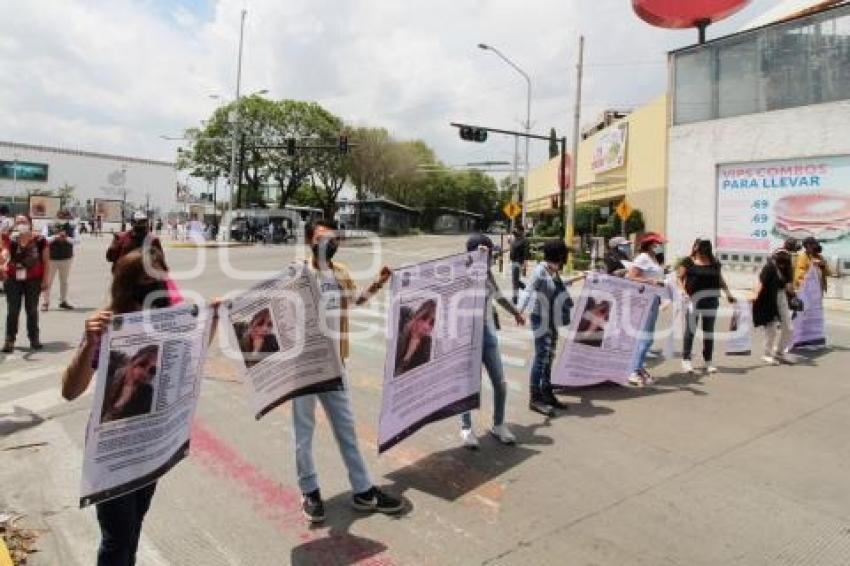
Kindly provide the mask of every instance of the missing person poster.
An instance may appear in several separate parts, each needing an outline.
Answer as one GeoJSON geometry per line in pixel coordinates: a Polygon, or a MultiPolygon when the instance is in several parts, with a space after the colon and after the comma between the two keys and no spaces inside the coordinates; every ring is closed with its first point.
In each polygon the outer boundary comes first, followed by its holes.
{"type": "Polygon", "coordinates": [[[479,407],[486,278],[488,257],[487,252],[475,251],[426,262],[394,271],[391,281],[391,304],[388,319],[388,339],[379,430],[379,453],[387,450],[427,424],[479,407]]]}
{"type": "Polygon", "coordinates": [[[191,425],[199,394],[202,370],[211,328],[211,308],[188,304],[162,309],[150,310],[115,316],[102,338],[98,361],[93,407],[88,426],[84,456],[80,505],[82,507],[129,493],[155,481],[186,456],[188,451],[191,425]]]}
{"type": "MultiPolygon", "coordinates": [[[[297,396],[343,389],[342,366],[339,356],[338,337],[320,308],[321,293],[316,280],[305,263],[292,265],[280,273],[242,293],[227,303],[227,318],[231,332],[230,350],[243,370],[245,387],[256,419],[260,418],[276,407],[297,396]]],[[[329,318],[335,313],[327,312],[329,318]]]]}
{"type": "Polygon", "coordinates": [[[653,301],[658,300],[666,293],[665,288],[600,274],[590,274],[585,282],[553,372],[552,384],[564,386],[586,386],[608,381],[626,385],[635,359],[639,340],[650,314],[653,301]]]}
{"type": "Polygon", "coordinates": [[[123,202],[120,200],[94,199],[94,218],[99,218],[102,222],[115,223],[123,222],[123,202]]]}
{"type": "Polygon", "coordinates": [[[748,300],[741,298],[734,305],[733,313],[730,322],[729,333],[725,341],[725,351],[726,355],[734,355],[743,356],[750,355],[752,351],[753,321],[752,318],[752,303],[748,300]]]}
{"type": "Polygon", "coordinates": [[[793,330],[792,349],[818,349],[824,347],[826,343],[821,274],[816,266],[812,266],[807,273],[797,295],[803,301],[804,311],[797,313],[793,323],[793,330]]]}
{"type": "Polygon", "coordinates": [[[37,195],[33,195],[29,197],[29,214],[32,219],[52,219],[56,218],[61,207],[61,201],[60,197],[45,196],[37,195]]]}

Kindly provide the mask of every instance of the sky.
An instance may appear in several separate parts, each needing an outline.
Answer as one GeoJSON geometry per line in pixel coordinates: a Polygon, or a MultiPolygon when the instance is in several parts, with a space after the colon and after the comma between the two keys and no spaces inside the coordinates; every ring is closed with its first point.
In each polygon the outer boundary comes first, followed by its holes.
{"type": "MultiPolygon", "coordinates": [[[[424,2],[373,0],[0,0],[4,18],[0,18],[0,139],[167,160],[173,159],[180,142],[163,140],[160,136],[175,136],[209,116],[219,101],[234,98],[240,10],[247,9],[242,78],[242,94],[268,89],[268,97],[315,100],[353,125],[383,126],[399,139],[423,138],[446,164],[513,159],[513,139],[493,135],[486,144],[463,143],[448,122],[455,121],[520,130],[525,119],[526,85],[522,77],[491,52],[476,48],[479,42],[495,46],[529,74],[532,84],[532,131],[546,135],[553,126],[560,134],[572,132],[576,55],[579,32],[586,38],[582,123],[587,125],[605,108],[636,108],[663,93],[667,87],[666,52],[696,42],[696,30],[673,31],[651,27],[634,16],[629,0],[429,0],[424,2]]],[[[776,4],[776,0],[753,0],[746,9],[709,29],[709,38],[736,31],[776,4]]],[[[532,167],[547,159],[547,143],[533,142],[529,161],[532,167]]]]}

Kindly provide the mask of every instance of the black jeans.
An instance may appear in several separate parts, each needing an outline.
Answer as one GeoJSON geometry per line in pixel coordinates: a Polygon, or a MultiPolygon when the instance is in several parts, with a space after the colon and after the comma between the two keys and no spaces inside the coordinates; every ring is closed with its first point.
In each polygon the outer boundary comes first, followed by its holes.
{"type": "Polygon", "coordinates": [[[136,554],[141,532],[142,524],[145,515],[148,510],[156,487],[156,482],[135,491],[96,505],[97,518],[101,529],[101,543],[98,551],[97,566],[133,566],[136,562],[136,554]]]}
{"type": "Polygon", "coordinates": [[[20,281],[9,278],[5,283],[6,300],[8,309],[6,323],[6,341],[14,341],[17,336],[21,307],[25,307],[27,323],[27,330],[30,341],[38,341],[39,336],[38,315],[38,301],[41,290],[42,279],[20,281]]]}
{"type": "Polygon", "coordinates": [[[519,291],[525,289],[525,284],[522,282],[521,277],[523,263],[512,261],[511,266],[512,298],[512,302],[516,305],[518,301],[518,297],[519,291]]]}
{"type": "Polygon", "coordinates": [[[718,307],[716,303],[713,305],[702,306],[702,308],[695,307],[688,312],[684,336],[683,360],[691,360],[694,340],[698,323],[701,319],[703,335],[703,358],[706,363],[712,362],[714,341],[714,331],[718,307]]]}

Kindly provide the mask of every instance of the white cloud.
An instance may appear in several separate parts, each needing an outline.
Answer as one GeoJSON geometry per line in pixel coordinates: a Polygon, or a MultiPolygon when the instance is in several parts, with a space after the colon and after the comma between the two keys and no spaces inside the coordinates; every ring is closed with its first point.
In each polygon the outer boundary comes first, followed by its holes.
{"type": "MultiPolygon", "coordinates": [[[[352,123],[385,126],[401,137],[423,137],[449,163],[486,159],[511,159],[514,142],[496,138],[484,145],[461,143],[447,122],[461,120],[517,129],[524,118],[525,86],[523,79],[495,56],[475,48],[480,41],[497,46],[531,74],[534,91],[532,119],[535,129],[545,134],[552,125],[564,132],[571,129],[575,44],[579,27],[588,39],[584,115],[589,117],[608,106],[630,106],[645,102],[665,89],[665,50],[692,42],[696,32],[673,32],[652,28],[637,20],[624,0],[534,0],[523,3],[505,0],[394,2],[374,0],[221,0],[209,9],[199,10],[192,3],[62,0],[28,2],[0,1],[3,13],[15,15],[0,20],[0,59],[4,62],[0,85],[0,138],[172,159],[175,145],[159,139],[160,134],[175,134],[205,118],[216,104],[207,97],[213,92],[232,97],[240,10],[248,8],[243,75],[243,93],[268,88],[271,96],[317,100],[352,123]]],[[[749,11],[730,22],[716,26],[716,33],[751,18],[770,1],[757,0],[749,11]]],[[[546,144],[533,145],[533,162],[545,158],[546,144]]]]}

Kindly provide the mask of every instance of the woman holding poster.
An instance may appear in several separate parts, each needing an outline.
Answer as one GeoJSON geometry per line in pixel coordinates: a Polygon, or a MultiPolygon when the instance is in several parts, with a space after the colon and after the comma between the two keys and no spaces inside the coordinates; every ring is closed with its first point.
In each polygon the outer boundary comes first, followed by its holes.
{"type": "Polygon", "coordinates": [[[733,304],[736,300],[731,293],[721,273],[721,264],[714,255],[711,240],[701,239],[695,244],[693,256],[684,259],[678,270],[678,275],[689,301],[687,309],[687,322],[685,328],[682,364],[683,371],[690,373],[694,371],[691,359],[697,324],[701,321],[703,336],[703,359],[707,373],[714,373],[718,370],[713,364],[714,331],[721,290],[725,293],[728,301],[733,304]]]}
{"type": "Polygon", "coordinates": [[[395,374],[397,376],[428,362],[431,357],[432,340],[431,336],[436,318],[437,304],[434,299],[427,299],[418,306],[414,311],[409,307],[401,307],[399,326],[399,334],[396,359],[395,374]]]}
{"type": "Polygon", "coordinates": [[[827,290],[827,278],[830,274],[829,269],[822,255],[822,246],[816,238],[812,237],[807,237],[802,242],[803,252],[798,254],[794,271],[794,287],[795,291],[799,291],[808,272],[811,266],[815,266],[819,270],[822,293],[825,294],[827,290]]]}
{"type": "Polygon", "coordinates": [[[789,297],[794,297],[791,255],[784,247],[774,251],[761,271],[755,291],[755,298],[753,306],[753,323],[755,327],[765,327],[765,352],[762,360],[768,364],[791,363],[784,353],[792,337],[793,329],[791,311],[789,307],[789,297]]]}
{"type": "MultiPolygon", "coordinates": [[[[154,248],[133,250],[116,261],[110,292],[110,306],[97,312],[86,321],[83,340],[62,376],[62,396],[67,400],[74,400],[86,391],[98,366],[101,338],[108,326],[113,315],[171,306],[171,302],[160,299],[169,297],[165,281],[157,274],[167,274],[163,253],[154,248]],[[153,274],[146,271],[146,263],[154,267],[153,274]]],[[[101,539],[97,561],[98,566],[128,565],[134,564],[143,521],[150,505],[156,486],[155,481],[129,493],[96,504],[97,517],[101,532],[101,539]]],[[[105,407],[97,408],[106,420],[124,418],[141,412],[150,401],[145,386],[152,371],[156,372],[156,353],[142,347],[132,358],[120,377],[120,388],[114,380],[113,394],[107,396],[105,407]]]]}
{"type": "MultiPolygon", "coordinates": [[[[639,247],[640,253],[630,266],[626,275],[627,279],[654,285],[663,286],[664,270],[658,258],[663,256],[665,239],[660,234],[649,232],[640,240],[639,247]]],[[[656,296],[653,300],[650,312],[645,326],[641,331],[633,370],[628,380],[631,385],[639,387],[653,383],[653,379],[645,367],[645,362],[654,338],[654,332],[659,312],[660,298],[656,296]]]]}

